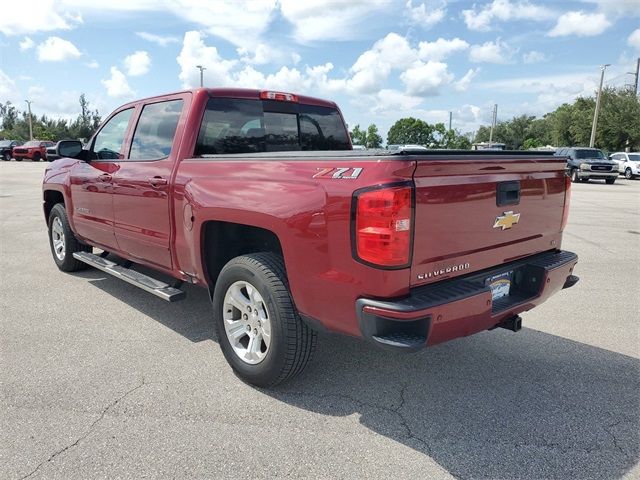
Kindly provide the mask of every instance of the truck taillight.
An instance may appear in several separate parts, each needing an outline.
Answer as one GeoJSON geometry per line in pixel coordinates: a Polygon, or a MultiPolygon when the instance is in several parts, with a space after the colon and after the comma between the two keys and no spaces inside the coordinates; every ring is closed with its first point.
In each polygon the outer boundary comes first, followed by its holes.
{"type": "Polygon", "coordinates": [[[561,231],[563,231],[567,225],[568,219],[570,202],[571,192],[571,177],[565,175],[565,195],[563,215],[561,227],[561,231]]]}
{"type": "Polygon", "coordinates": [[[411,253],[413,232],[413,187],[405,184],[401,186],[388,186],[380,188],[362,190],[354,194],[353,203],[354,218],[352,237],[354,252],[356,259],[364,263],[385,268],[401,268],[409,266],[411,253]]]}
{"type": "Polygon", "coordinates": [[[294,102],[298,102],[298,98],[296,95],[289,93],[270,91],[261,91],[260,94],[260,99],[265,100],[272,100],[294,102]]]}

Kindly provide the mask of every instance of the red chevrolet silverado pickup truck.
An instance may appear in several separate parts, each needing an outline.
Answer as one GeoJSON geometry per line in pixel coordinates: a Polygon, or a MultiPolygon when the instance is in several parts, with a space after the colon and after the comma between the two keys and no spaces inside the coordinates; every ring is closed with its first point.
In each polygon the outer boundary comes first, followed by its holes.
{"type": "Polygon", "coordinates": [[[213,305],[213,321],[225,358],[243,380],[261,386],[275,385],[302,371],[313,353],[318,329],[361,337],[380,347],[408,352],[496,327],[520,329],[520,314],[579,281],[573,272],[578,256],[560,249],[569,206],[570,180],[565,173],[566,159],[539,152],[370,150],[353,151],[339,108],[332,102],[287,93],[234,89],[196,89],[125,104],[109,116],[85,148],[73,140],[58,143],[60,159],[47,167],[43,185],[44,210],[54,262],[67,273],[91,265],[171,302],[184,297],[183,282],[208,287],[213,305]],[[176,279],[169,285],[140,271],[139,265],[176,279]]]}
{"type": "Polygon", "coordinates": [[[16,161],[21,161],[26,158],[36,162],[47,158],[46,154],[47,148],[53,146],[55,142],[49,141],[43,141],[33,140],[27,142],[20,146],[13,147],[12,154],[16,161]]]}

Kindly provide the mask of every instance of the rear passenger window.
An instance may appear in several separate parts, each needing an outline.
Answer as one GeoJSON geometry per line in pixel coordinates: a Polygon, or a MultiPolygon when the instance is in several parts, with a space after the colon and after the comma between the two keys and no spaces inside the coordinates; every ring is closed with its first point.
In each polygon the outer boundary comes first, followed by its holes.
{"type": "Polygon", "coordinates": [[[211,98],[208,103],[201,126],[194,154],[198,156],[216,154],[253,153],[262,152],[312,150],[347,150],[351,148],[342,119],[337,109],[328,107],[266,100],[219,98],[211,98]]]}
{"type": "Polygon", "coordinates": [[[145,105],[139,118],[133,138],[130,152],[129,159],[134,160],[152,160],[166,158],[170,154],[177,126],[183,107],[183,101],[182,99],[168,101],[145,105]]]}

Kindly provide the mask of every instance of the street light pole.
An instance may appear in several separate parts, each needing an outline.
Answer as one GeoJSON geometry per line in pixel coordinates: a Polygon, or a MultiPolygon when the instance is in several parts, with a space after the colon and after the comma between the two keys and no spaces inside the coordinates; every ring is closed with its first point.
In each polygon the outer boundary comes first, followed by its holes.
{"type": "Polygon", "coordinates": [[[33,140],[32,118],[31,107],[31,103],[33,102],[29,100],[25,100],[28,106],[29,124],[29,130],[30,140],[33,140]]]}
{"type": "Polygon", "coordinates": [[[606,68],[611,64],[606,64],[601,67],[601,75],[597,97],[596,102],[595,110],[593,119],[591,137],[589,146],[594,147],[599,112],[601,99],[604,75],[606,68]]]}
{"type": "Polygon", "coordinates": [[[493,143],[493,133],[496,126],[497,114],[498,105],[494,103],[494,106],[492,118],[492,122],[490,131],[489,144],[489,148],[491,148],[493,143]]]}
{"type": "Polygon", "coordinates": [[[203,71],[207,68],[201,65],[197,65],[196,68],[198,68],[200,71],[200,87],[203,87],[203,71]]]}

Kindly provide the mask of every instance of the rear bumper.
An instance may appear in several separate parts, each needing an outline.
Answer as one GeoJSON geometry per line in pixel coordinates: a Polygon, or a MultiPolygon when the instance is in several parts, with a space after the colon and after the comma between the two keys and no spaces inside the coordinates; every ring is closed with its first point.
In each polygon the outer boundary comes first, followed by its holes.
{"type": "Polygon", "coordinates": [[[520,313],[527,311],[547,300],[550,296],[564,288],[568,288],[576,284],[579,278],[571,274],[578,260],[577,254],[565,251],[552,251],[530,257],[466,276],[413,289],[408,297],[390,301],[361,298],[356,301],[356,310],[363,337],[382,347],[410,351],[494,328],[509,322],[520,313]],[[510,271],[514,272],[510,295],[494,301],[486,279],[510,271]]]}

